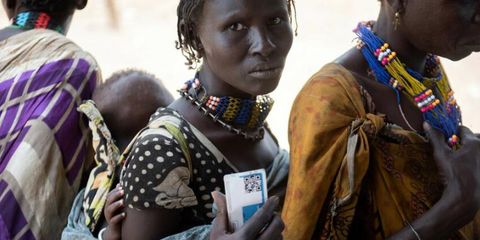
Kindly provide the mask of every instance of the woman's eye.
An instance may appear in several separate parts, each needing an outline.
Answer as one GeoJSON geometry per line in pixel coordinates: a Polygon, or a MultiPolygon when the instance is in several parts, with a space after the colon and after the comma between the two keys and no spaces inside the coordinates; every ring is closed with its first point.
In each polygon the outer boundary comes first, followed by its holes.
{"type": "Polygon", "coordinates": [[[272,25],[276,25],[281,23],[282,21],[283,20],[279,17],[274,17],[276,18],[272,18],[270,21],[271,26],[272,25]]]}
{"type": "Polygon", "coordinates": [[[240,23],[235,23],[233,24],[228,27],[230,29],[228,30],[235,31],[240,31],[246,29],[246,26],[240,23]]]}

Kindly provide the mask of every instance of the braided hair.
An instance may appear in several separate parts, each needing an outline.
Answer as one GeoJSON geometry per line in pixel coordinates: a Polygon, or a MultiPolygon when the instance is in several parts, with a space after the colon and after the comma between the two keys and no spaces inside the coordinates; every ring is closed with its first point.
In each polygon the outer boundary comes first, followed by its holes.
{"type": "MultiPolygon", "coordinates": [[[[205,0],[180,0],[177,10],[178,21],[177,24],[177,35],[176,48],[180,50],[182,54],[187,60],[186,64],[191,69],[196,68],[199,63],[202,56],[199,51],[200,50],[198,45],[200,41],[195,31],[198,27],[197,25],[200,16],[199,16],[204,4],[205,0]]],[[[297,35],[297,31],[298,25],[296,17],[296,8],[294,0],[286,0],[288,5],[288,10],[290,22],[295,22],[295,35],[297,35]]]]}
{"type": "Polygon", "coordinates": [[[50,15],[55,18],[66,18],[67,16],[72,14],[75,9],[75,0],[21,0],[20,5],[30,11],[36,11],[48,13],[50,15]]]}

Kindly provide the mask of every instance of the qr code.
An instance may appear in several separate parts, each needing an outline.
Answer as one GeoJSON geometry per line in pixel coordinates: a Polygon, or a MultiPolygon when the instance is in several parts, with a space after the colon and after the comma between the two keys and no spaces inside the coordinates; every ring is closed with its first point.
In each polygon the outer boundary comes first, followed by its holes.
{"type": "Polygon", "coordinates": [[[245,192],[247,193],[260,192],[261,190],[261,174],[255,174],[248,176],[244,177],[244,182],[245,192]]]}

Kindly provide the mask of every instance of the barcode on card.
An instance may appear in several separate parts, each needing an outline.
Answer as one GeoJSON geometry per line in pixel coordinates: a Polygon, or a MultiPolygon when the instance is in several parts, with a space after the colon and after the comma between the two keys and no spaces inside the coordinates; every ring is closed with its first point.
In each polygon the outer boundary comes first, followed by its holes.
{"type": "Polygon", "coordinates": [[[250,193],[259,192],[263,189],[261,189],[262,179],[261,174],[253,174],[244,177],[244,188],[246,193],[250,193]]]}

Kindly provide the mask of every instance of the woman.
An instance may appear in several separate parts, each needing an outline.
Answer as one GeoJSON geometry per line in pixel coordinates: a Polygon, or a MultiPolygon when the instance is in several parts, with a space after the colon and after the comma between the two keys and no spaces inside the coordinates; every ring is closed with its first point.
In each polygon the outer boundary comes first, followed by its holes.
{"type": "Polygon", "coordinates": [[[8,17],[12,19],[12,25],[0,30],[0,207],[0,239],[59,239],[61,231],[66,221],[71,204],[79,186],[83,168],[86,164],[87,129],[76,109],[81,101],[90,98],[96,84],[100,79],[100,71],[94,58],[65,37],[74,11],[85,7],[87,0],[2,0],[8,17]]]}
{"type": "Polygon", "coordinates": [[[324,67],[309,80],[297,98],[291,111],[289,136],[292,162],[283,216],[286,226],[285,239],[447,239],[479,239],[479,219],[475,217],[480,201],[480,142],[468,128],[461,127],[461,116],[446,76],[435,54],[454,60],[459,60],[480,49],[480,5],[479,1],[393,0],[382,0],[380,13],[376,22],[360,23],[355,31],[359,40],[356,48],[351,49],[333,63],[324,67]]]}
{"type": "MultiPolygon", "coordinates": [[[[210,224],[213,219],[211,191],[224,191],[223,178],[225,174],[262,168],[268,169],[270,195],[280,194],[285,185],[288,160],[264,122],[273,102],[266,94],[274,90],[278,84],[293,37],[290,21],[293,1],[287,0],[244,1],[226,0],[196,1],[181,0],[178,7],[178,46],[192,67],[202,59],[202,64],[194,79],[186,83],[180,94],[184,97],[173,102],[168,108],[160,109],[153,115],[147,128],[141,132],[130,150],[121,178],[122,187],[125,191],[126,216],[122,229],[122,239],[156,239],[177,233],[195,226],[210,224]]],[[[251,222],[232,236],[218,236],[214,234],[226,234],[225,229],[212,231],[212,238],[256,237],[265,225],[270,224],[258,237],[274,239],[280,237],[283,226],[280,218],[269,215],[260,222],[251,222]]],[[[271,211],[278,199],[268,203],[265,211],[271,211]]],[[[220,214],[225,217],[223,209],[220,214]]]]}

